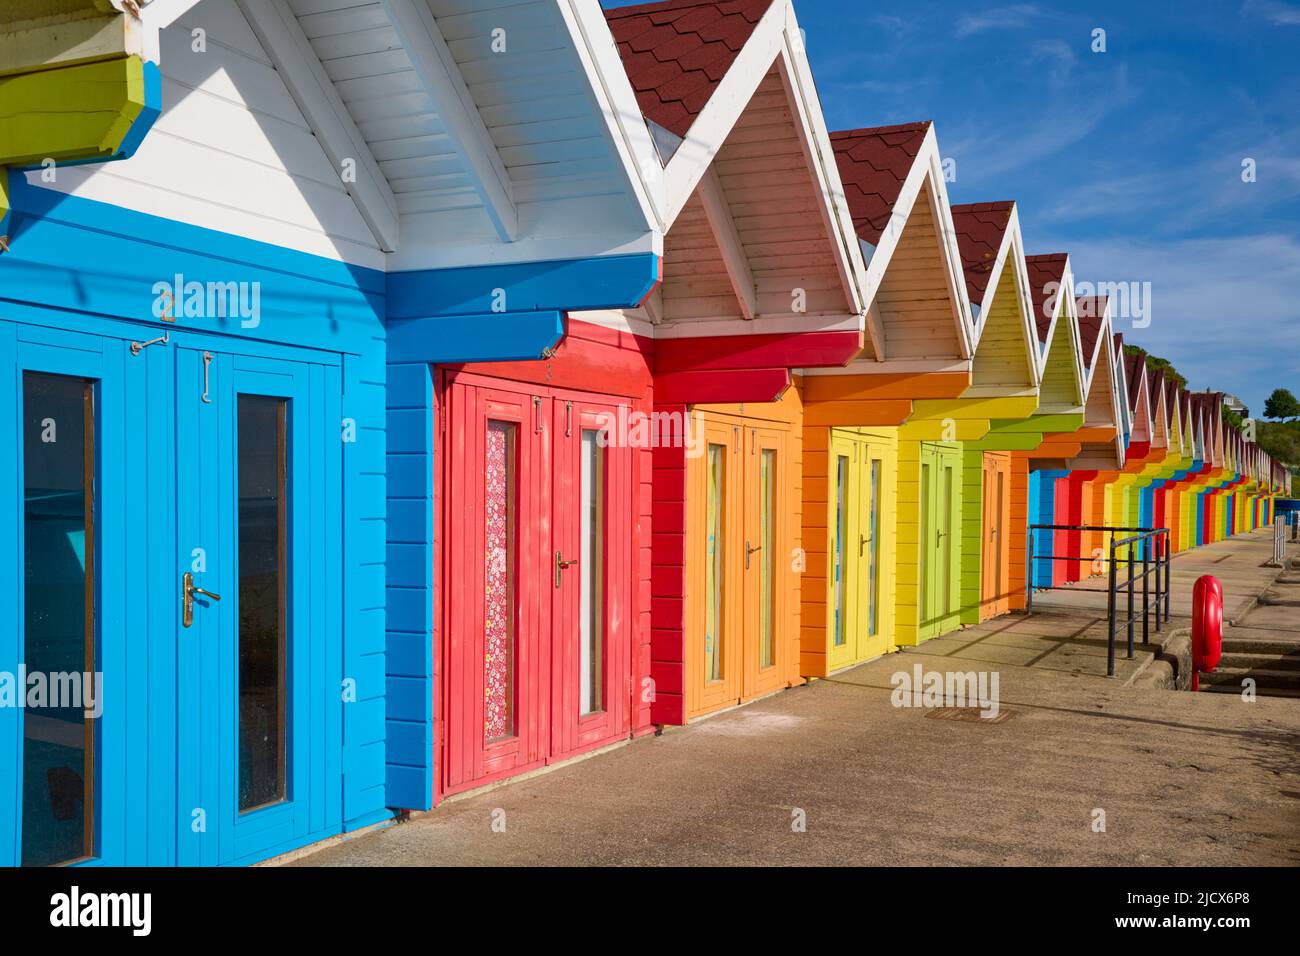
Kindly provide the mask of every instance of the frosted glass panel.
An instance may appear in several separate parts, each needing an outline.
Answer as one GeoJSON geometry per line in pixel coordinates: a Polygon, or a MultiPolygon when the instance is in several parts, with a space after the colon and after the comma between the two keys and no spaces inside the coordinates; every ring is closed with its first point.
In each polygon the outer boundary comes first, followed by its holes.
{"type": "Polygon", "coordinates": [[[579,569],[581,573],[580,622],[580,714],[585,715],[603,710],[603,647],[604,643],[603,568],[605,531],[604,508],[604,451],[597,442],[598,431],[583,430],[581,440],[581,479],[580,530],[581,548],[579,569]]]}
{"type": "Polygon", "coordinates": [[[706,532],[707,536],[706,590],[705,669],[706,681],[718,681],[723,679],[723,567],[724,545],[723,538],[725,506],[724,496],[725,446],[710,443],[707,456],[706,532]]]}

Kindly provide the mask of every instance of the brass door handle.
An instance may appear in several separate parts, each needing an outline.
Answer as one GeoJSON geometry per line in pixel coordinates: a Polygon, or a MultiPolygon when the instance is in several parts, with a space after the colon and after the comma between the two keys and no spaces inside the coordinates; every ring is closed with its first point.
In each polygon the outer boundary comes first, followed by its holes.
{"type": "Polygon", "coordinates": [[[191,627],[193,622],[193,606],[195,594],[201,595],[215,601],[220,601],[222,596],[194,585],[192,573],[187,571],[183,576],[182,601],[182,623],[185,628],[191,627]]]}
{"type": "Polygon", "coordinates": [[[559,589],[562,585],[562,572],[568,568],[578,564],[578,559],[564,560],[561,551],[557,550],[555,553],[555,588],[559,589]]]}
{"type": "Polygon", "coordinates": [[[745,569],[748,570],[750,566],[750,559],[752,554],[762,550],[762,546],[750,546],[748,540],[745,541],[745,569]]]}
{"type": "Polygon", "coordinates": [[[859,548],[859,557],[863,556],[864,549],[866,544],[871,540],[867,536],[860,535],[859,548]]]}

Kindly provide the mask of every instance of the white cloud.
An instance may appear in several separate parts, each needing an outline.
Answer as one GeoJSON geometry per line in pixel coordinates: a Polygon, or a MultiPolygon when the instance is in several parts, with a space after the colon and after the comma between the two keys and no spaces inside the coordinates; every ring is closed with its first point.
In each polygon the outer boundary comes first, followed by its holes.
{"type": "Polygon", "coordinates": [[[1270,22],[1280,25],[1300,25],[1300,8],[1275,0],[1247,0],[1242,10],[1248,14],[1252,13],[1262,16],[1270,22]]]}
{"type": "Polygon", "coordinates": [[[947,153],[960,157],[964,168],[978,181],[1026,168],[1081,142],[1101,126],[1113,112],[1132,101],[1136,95],[1129,84],[1127,66],[1120,66],[1115,72],[1110,89],[1091,96],[1056,96],[1046,105],[1035,105],[1033,119],[1019,126],[1006,115],[994,121],[982,119],[975,134],[958,138],[947,153]]]}
{"type": "Polygon", "coordinates": [[[1038,16],[1040,11],[1036,6],[1029,4],[1015,4],[1006,6],[987,9],[983,12],[963,15],[957,22],[956,37],[964,37],[991,30],[1000,30],[1022,28],[1028,26],[1027,21],[1038,16]]]}
{"type": "Polygon", "coordinates": [[[1126,240],[1121,237],[1081,243],[1055,239],[1032,247],[1069,250],[1076,280],[1152,282],[1151,325],[1138,330],[1124,319],[1115,324],[1127,341],[1169,359],[1196,389],[1212,388],[1238,394],[1257,415],[1262,410],[1264,397],[1276,386],[1300,386],[1300,238],[1280,233],[1165,242],[1126,240]]]}

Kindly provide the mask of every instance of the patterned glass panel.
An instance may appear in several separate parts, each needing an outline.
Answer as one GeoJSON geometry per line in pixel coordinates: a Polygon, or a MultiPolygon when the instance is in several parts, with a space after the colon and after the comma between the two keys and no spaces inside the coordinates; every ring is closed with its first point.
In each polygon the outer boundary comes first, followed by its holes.
{"type": "Polygon", "coordinates": [[[512,422],[489,421],[486,434],[484,503],[485,513],[485,609],[484,672],[485,676],[484,737],[489,742],[515,736],[515,640],[516,636],[515,599],[517,480],[516,454],[518,425],[512,422]]]}

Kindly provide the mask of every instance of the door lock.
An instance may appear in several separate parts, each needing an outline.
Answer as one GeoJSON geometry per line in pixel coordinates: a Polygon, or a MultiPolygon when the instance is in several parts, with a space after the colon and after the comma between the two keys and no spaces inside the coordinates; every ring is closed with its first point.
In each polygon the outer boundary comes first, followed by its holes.
{"type": "Polygon", "coordinates": [[[182,601],[182,623],[185,628],[191,627],[193,622],[193,607],[195,594],[201,595],[215,601],[220,601],[222,596],[194,585],[192,573],[187,571],[183,576],[182,601]]]}
{"type": "Polygon", "coordinates": [[[557,550],[555,553],[555,588],[559,589],[562,585],[562,572],[568,568],[578,564],[578,559],[564,560],[561,551],[557,550]]]}

